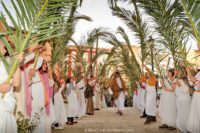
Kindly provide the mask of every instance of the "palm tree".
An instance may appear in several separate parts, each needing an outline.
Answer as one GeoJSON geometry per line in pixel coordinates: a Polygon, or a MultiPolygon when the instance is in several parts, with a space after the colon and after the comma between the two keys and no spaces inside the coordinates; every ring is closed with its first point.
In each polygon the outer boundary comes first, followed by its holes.
{"type": "Polygon", "coordinates": [[[142,4],[146,11],[148,11],[149,15],[152,16],[153,20],[155,24],[155,29],[159,37],[158,42],[166,47],[171,53],[174,63],[175,67],[177,67],[179,59],[182,58],[185,62],[187,65],[187,56],[188,50],[186,49],[186,45],[189,38],[186,30],[184,29],[188,29],[190,26],[188,22],[188,20],[185,16],[184,10],[182,6],[179,2],[180,1],[174,1],[172,2],[168,0],[159,0],[155,1],[138,1],[142,4]]]}
{"type": "Polygon", "coordinates": [[[110,36],[108,37],[110,38],[106,38],[105,41],[114,46],[118,48],[118,50],[116,50],[116,54],[112,57],[115,58],[109,62],[115,65],[113,66],[118,68],[116,69],[121,70],[122,75],[123,74],[126,74],[130,82],[132,88],[136,86],[135,81],[139,80],[141,72],[141,69],[139,64],[136,58],[130,43],[129,39],[127,35],[122,27],[119,27],[117,33],[119,33],[122,37],[124,40],[124,42],[120,42],[114,35],[110,36]]]}
{"type": "MultiPolygon", "coordinates": [[[[52,38],[56,36],[59,36],[63,34],[63,32],[55,32],[63,28],[58,22],[58,24],[55,29],[49,26],[56,21],[62,19],[63,16],[57,15],[55,9],[55,12],[48,12],[48,9],[51,8],[52,10],[59,7],[63,7],[72,6],[70,5],[62,4],[58,4],[51,1],[57,1],[55,0],[33,0],[35,1],[19,0],[17,1],[11,0],[11,5],[14,10],[16,17],[13,17],[13,15],[6,4],[2,1],[1,3],[5,12],[5,14],[1,14],[0,17],[0,22],[3,26],[4,30],[0,29],[1,32],[5,32],[5,36],[1,36],[1,40],[3,40],[5,45],[8,50],[9,54],[12,55],[15,53],[9,44],[7,38],[8,38],[15,44],[15,48],[18,55],[31,45],[38,42],[52,38]],[[4,15],[8,16],[7,20],[10,20],[10,24],[9,24],[4,15]],[[44,17],[44,16],[48,15],[48,17],[44,17]]],[[[12,69],[8,68],[10,66],[6,65],[5,66],[9,70],[9,77],[7,81],[9,83],[11,78],[15,71],[17,66],[19,65],[19,61],[15,60],[12,64],[12,69]]],[[[71,0],[57,0],[60,2],[64,2],[69,1],[71,0]]],[[[5,65],[9,63],[4,60],[3,59],[5,65]]],[[[0,57],[3,58],[3,56],[0,57]]]]}
{"type": "Polygon", "coordinates": [[[129,3],[129,4],[133,5],[134,10],[132,11],[128,9],[122,8],[124,7],[119,7],[118,4],[119,1],[127,2],[128,1],[118,0],[109,0],[109,4],[112,11],[113,15],[119,17],[127,26],[134,34],[135,37],[138,38],[140,46],[141,46],[141,53],[142,59],[141,57],[142,64],[147,56],[146,49],[146,45],[145,41],[146,41],[150,31],[147,25],[147,21],[144,21],[143,13],[138,6],[136,0],[130,0],[129,3]]]}

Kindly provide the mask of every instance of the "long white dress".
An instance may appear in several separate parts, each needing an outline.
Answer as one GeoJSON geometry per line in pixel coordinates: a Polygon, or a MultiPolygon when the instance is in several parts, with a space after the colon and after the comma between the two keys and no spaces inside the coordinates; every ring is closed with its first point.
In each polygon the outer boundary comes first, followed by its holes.
{"type": "MultiPolygon", "coordinates": [[[[141,88],[140,92],[139,103],[142,113],[143,112],[145,108],[146,104],[146,88],[144,89],[145,88],[141,88]]],[[[147,86],[146,85],[143,81],[142,84],[143,86],[147,86]]]]}
{"type": "Polygon", "coordinates": [[[64,85],[62,85],[62,86],[54,95],[54,104],[55,112],[56,122],[60,123],[62,127],[63,126],[64,126],[67,121],[66,116],[66,111],[63,99],[61,93],[64,87],[64,85]]]}
{"type": "MultiPolygon", "coordinates": [[[[18,115],[18,112],[20,112],[26,117],[27,117],[26,104],[26,100],[25,85],[25,80],[24,71],[26,70],[22,71],[21,72],[21,82],[20,86],[16,89],[19,91],[14,91],[14,93],[16,100],[16,108],[15,106],[16,110],[15,113],[15,117],[19,116],[18,115]]],[[[27,74],[26,71],[25,73],[27,74]]]]}
{"type": "MultiPolygon", "coordinates": [[[[175,93],[173,92],[165,91],[163,88],[162,93],[162,95],[160,101],[159,107],[158,109],[160,117],[161,115],[162,120],[162,124],[165,124],[169,126],[176,127],[176,99],[175,93]]],[[[164,82],[165,86],[169,89],[172,89],[172,85],[173,86],[170,80],[171,79],[165,79],[164,82]]]]}
{"type": "Polygon", "coordinates": [[[37,72],[36,72],[34,76],[32,78],[32,82],[35,84],[32,84],[31,88],[30,86],[32,97],[32,106],[31,117],[33,118],[35,114],[35,113],[39,113],[40,118],[41,119],[37,121],[38,123],[38,128],[37,126],[34,132],[37,133],[37,132],[44,133],[46,132],[46,117],[47,119],[45,108],[45,104],[44,100],[45,102],[44,90],[42,82],[41,83],[40,78],[37,72]],[[39,110],[43,109],[42,112],[39,110]]]}
{"type": "Polygon", "coordinates": [[[95,88],[93,100],[94,102],[94,108],[96,108],[100,109],[101,102],[100,91],[100,86],[98,85],[96,85],[95,88]]]}
{"type": "Polygon", "coordinates": [[[147,79],[146,87],[147,91],[146,96],[146,114],[149,116],[156,116],[156,108],[157,110],[156,103],[156,91],[155,86],[150,86],[148,85],[148,81],[147,79]]]}
{"type": "Polygon", "coordinates": [[[80,94],[80,99],[78,99],[78,117],[81,117],[86,115],[86,105],[84,93],[85,89],[86,89],[85,86],[84,80],[81,80],[77,85],[77,86],[80,91],[79,90],[80,94]]]}
{"type": "Polygon", "coordinates": [[[77,95],[75,87],[75,82],[72,83],[74,87],[74,89],[70,88],[70,84],[68,84],[66,85],[66,89],[71,89],[71,91],[69,95],[67,95],[68,103],[67,117],[76,117],[77,116],[78,106],[78,102],[77,95]]]}
{"type": "Polygon", "coordinates": [[[191,132],[192,133],[200,133],[200,102],[199,104],[200,100],[200,92],[196,92],[199,90],[200,90],[200,72],[198,72],[195,77],[196,77],[198,81],[195,82],[195,84],[192,84],[194,83],[190,81],[190,78],[189,81],[190,85],[194,85],[194,87],[195,91],[193,95],[191,104],[189,116],[187,126],[187,130],[191,132]]]}
{"type": "MultiPolygon", "coordinates": [[[[11,87],[10,91],[6,93],[4,99],[1,98],[2,97],[2,93],[0,93],[0,129],[0,133],[17,133],[17,126],[15,118],[13,112],[14,114],[15,102],[16,104],[15,98],[13,92],[13,87],[11,87]]],[[[0,84],[4,82],[6,82],[7,78],[8,78],[8,74],[6,70],[2,61],[0,61],[0,84]]]]}
{"type": "MultiPolygon", "coordinates": [[[[124,105],[125,99],[125,95],[123,91],[121,91],[121,92],[116,100],[114,100],[115,103],[118,108],[118,110],[124,110],[125,109],[124,105]]],[[[122,89],[122,84],[120,78],[116,78],[117,83],[120,89],[121,87],[122,89]]],[[[111,90],[111,89],[110,88],[110,90],[111,90]]]]}
{"type": "Polygon", "coordinates": [[[187,133],[187,130],[186,130],[188,118],[191,104],[191,98],[188,86],[186,85],[182,79],[179,80],[179,81],[181,85],[180,87],[176,86],[175,95],[176,93],[176,99],[177,113],[177,117],[176,126],[181,132],[186,133],[187,133]]]}

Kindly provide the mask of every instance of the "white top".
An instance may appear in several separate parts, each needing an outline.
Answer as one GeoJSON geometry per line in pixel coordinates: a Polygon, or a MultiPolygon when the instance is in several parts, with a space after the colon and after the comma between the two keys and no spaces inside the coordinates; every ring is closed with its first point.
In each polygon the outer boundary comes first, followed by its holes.
{"type": "Polygon", "coordinates": [[[183,99],[188,98],[190,98],[190,95],[189,88],[184,82],[182,79],[179,79],[179,81],[181,85],[180,87],[178,86],[176,86],[175,95],[176,93],[177,98],[185,98],[183,99]]]}
{"type": "Polygon", "coordinates": [[[84,88],[85,86],[84,80],[83,79],[79,82],[78,82],[77,86],[80,90],[80,88],[84,88]]]}
{"type": "Polygon", "coordinates": [[[120,77],[116,78],[117,83],[119,87],[119,88],[123,88],[122,87],[121,79],[119,78],[120,77]]]}

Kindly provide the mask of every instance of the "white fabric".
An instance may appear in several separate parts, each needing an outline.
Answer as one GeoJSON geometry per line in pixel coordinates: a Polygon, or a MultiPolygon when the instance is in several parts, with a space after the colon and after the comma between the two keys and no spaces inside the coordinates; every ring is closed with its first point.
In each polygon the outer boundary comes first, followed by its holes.
{"type": "Polygon", "coordinates": [[[200,133],[200,102],[199,104],[200,100],[200,93],[198,92],[194,92],[191,105],[190,110],[189,117],[187,123],[187,130],[191,132],[192,133],[200,133]]]}
{"type": "MultiPolygon", "coordinates": [[[[161,115],[162,120],[162,124],[165,124],[169,126],[176,127],[176,115],[177,117],[176,112],[176,97],[174,92],[170,92],[166,91],[163,88],[158,110],[159,112],[160,117],[161,115]]],[[[170,85],[171,82],[170,79],[166,79],[164,82],[164,83],[166,87],[166,88],[171,89],[172,89],[173,84],[172,86],[172,84],[170,85]]]]}
{"type": "Polygon", "coordinates": [[[117,83],[119,88],[123,88],[122,87],[121,79],[119,77],[117,78],[116,79],[117,83]]]}
{"type": "MultiPolygon", "coordinates": [[[[19,87],[16,89],[19,91],[14,91],[14,93],[16,100],[16,110],[15,117],[18,117],[18,113],[16,113],[20,111],[25,117],[27,117],[26,104],[26,100],[25,85],[25,80],[24,73],[25,72],[21,71],[21,83],[19,87]]],[[[27,71],[26,73],[26,74],[28,78],[27,71]]]]}
{"type": "Polygon", "coordinates": [[[110,95],[113,95],[113,92],[110,87],[109,87],[108,91],[110,95]]]}
{"type": "Polygon", "coordinates": [[[137,107],[137,96],[135,92],[133,95],[133,107],[137,107]]]}
{"type": "Polygon", "coordinates": [[[66,111],[63,99],[61,93],[64,87],[64,85],[62,85],[62,86],[54,95],[54,104],[55,112],[56,122],[60,123],[63,127],[64,126],[67,120],[66,117],[66,111]]]}
{"type": "Polygon", "coordinates": [[[175,92],[177,99],[176,98],[177,112],[177,117],[176,126],[181,132],[186,133],[187,133],[186,126],[187,128],[187,124],[189,113],[190,108],[191,104],[191,99],[189,89],[187,85],[185,84],[183,80],[179,80],[179,81],[181,85],[180,87],[176,86],[176,90],[175,92]]]}
{"type": "MultiPolygon", "coordinates": [[[[14,112],[15,104],[16,103],[15,98],[13,92],[13,87],[11,87],[10,91],[6,93],[4,99],[1,98],[2,97],[2,93],[0,93],[0,129],[0,133],[17,133],[17,127],[15,118],[13,112],[14,112]]],[[[7,72],[2,61],[0,61],[0,84],[1,84],[7,80],[8,76],[7,72]]]]}
{"type": "Polygon", "coordinates": [[[114,101],[119,111],[120,110],[124,110],[124,101],[125,103],[124,93],[122,90],[121,92],[117,99],[114,101]]]}
{"type": "Polygon", "coordinates": [[[104,94],[102,100],[101,105],[104,109],[105,108],[107,107],[107,106],[104,94]]]}
{"type": "Polygon", "coordinates": [[[80,117],[85,116],[86,112],[86,102],[84,93],[85,89],[85,86],[84,89],[80,90],[80,98],[81,98],[78,102],[78,117],[80,117]]]}
{"type": "MultiPolygon", "coordinates": [[[[77,97],[76,90],[71,90],[71,91],[67,98],[68,100],[68,104],[67,117],[76,117],[78,109],[78,101],[77,97]]],[[[67,88],[65,89],[69,89],[69,84],[66,85],[67,88]]],[[[73,83],[74,85],[75,87],[75,83],[73,83]]]]}
{"type": "MultiPolygon", "coordinates": [[[[190,110],[189,116],[187,124],[187,130],[191,132],[192,133],[200,133],[200,102],[199,104],[200,100],[200,93],[198,92],[194,92],[192,99],[190,110]]],[[[200,72],[198,72],[195,76],[196,79],[197,77],[197,80],[200,80],[200,72]]],[[[194,87],[195,90],[198,90],[198,85],[195,84],[194,87]]]]}
{"type": "Polygon", "coordinates": [[[50,124],[53,124],[56,120],[55,114],[55,110],[52,99],[50,99],[49,103],[50,101],[49,105],[50,103],[50,112],[49,116],[50,124]]]}
{"type": "Polygon", "coordinates": [[[149,87],[148,82],[147,80],[146,90],[147,88],[146,101],[146,114],[150,116],[156,116],[156,91],[155,86],[150,86],[149,87]]]}
{"type": "MultiPolygon", "coordinates": [[[[142,113],[144,111],[146,104],[146,89],[141,88],[140,92],[139,96],[140,94],[139,99],[139,103],[142,113]]],[[[146,83],[142,82],[142,85],[145,86],[145,84],[146,83]]]]}
{"type": "Polygon", "coordinates": [[[44,107],[40,106],[39,106],[37,107],[33,107],[32,109],[31,116],[33,121],[35,114],[36,113],[38,113],[40,118],[39,120],[37,119],[35,119],[35,122],[37,122],[38,126],[35,128],[34,133],[46,133],[46,116],[45,107],[43,106],[44,107]],[[43,109],[42,111],[41,113],[41,109],[43,109]]]}
{"type": "Polygon", "coordinates": [[[84,92],[86,88],[85,87],[84,79],[83,79],[77,84],[78,90],[79,88],[79,92],[80,98],[78,100],[78,109],[77,113],[78,117],[80,117],[85,116],[86,112],[86,105],[84,92]]]}
{"type": "Polygon", "coordinates": [[[39,107],[37,106],[43,107],[45,103],[44,102],[45,99],[44,94],[44,90],[43,85],[40,79],[40,77],[37,71],[33,77],[32,76],[32,80],[33,84],[30,86],[32,97],[32,107],[39,107]]]}
{"type": "Polygon", "coordinates": [[[98,85],[95,86],[96,92],[95,90],[93,98],[94,104],[94,108],[100,108],[101,102],[100,90],[100,86],[98,85]]]}

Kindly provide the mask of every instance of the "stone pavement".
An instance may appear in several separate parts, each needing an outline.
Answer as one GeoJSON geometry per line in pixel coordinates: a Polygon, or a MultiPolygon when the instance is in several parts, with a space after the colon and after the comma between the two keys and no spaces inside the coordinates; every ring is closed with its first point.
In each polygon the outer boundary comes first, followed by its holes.
{"type": "Polygon", "coordinates": [[[95,111],[95,115],[91,116],[86,116],[78,120],[78,124],[70,125],[66,125],[64,129],[65,130],[53,130],[53,132],[51,133],[178,133],[180,132],[176,130],[174,131],[170,131],[166,129],[160,129],[158,128],[161,122],[161,118],[157,117],[157,122],[149,125],[143,125],[145,119],[140,119],[139,117],[142,113],[135,108],[130,107],[125,110],[123,115],[121,116],[120,116],[116,113],[117,109],[115,108],[104,108],[99,111],[95,111]]]}

